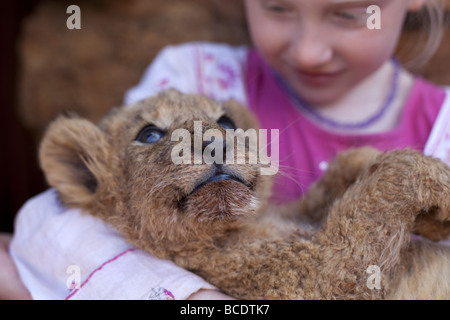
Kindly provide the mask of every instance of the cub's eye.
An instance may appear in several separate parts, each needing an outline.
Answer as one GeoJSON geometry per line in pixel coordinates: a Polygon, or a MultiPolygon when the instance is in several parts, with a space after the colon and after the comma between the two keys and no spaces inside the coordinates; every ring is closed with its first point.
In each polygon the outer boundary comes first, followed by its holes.
{"type": "Polygon", "coordinates": [[[152,125],[148,125],[141,130],[135,140],[142,143],[147,144],[151,144],[156,142],[160,140],[165,134],[165,132],[158,128],[152,125]]]}
{"type": "Polygon", "coordinates": [[[223,128],[227,129],[231,129],[236,130],[237,128],[233,121],[227,117],[225,116],[223,116],[217,120],[217,123],[223,127],[223,128]]]}

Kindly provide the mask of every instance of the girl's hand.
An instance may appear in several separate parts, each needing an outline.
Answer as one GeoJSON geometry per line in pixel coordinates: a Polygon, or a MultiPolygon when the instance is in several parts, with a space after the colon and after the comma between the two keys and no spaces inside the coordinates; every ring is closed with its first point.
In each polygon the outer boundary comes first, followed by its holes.
{"type": "Polygon", "coordinates": [[[31,300],[32,298],[30,294],[21,281],[17,270],[9,254],[9,250],[8,250],[11,239],[11,235],[2,233],[0,233],[0,300],[31,300]]]}

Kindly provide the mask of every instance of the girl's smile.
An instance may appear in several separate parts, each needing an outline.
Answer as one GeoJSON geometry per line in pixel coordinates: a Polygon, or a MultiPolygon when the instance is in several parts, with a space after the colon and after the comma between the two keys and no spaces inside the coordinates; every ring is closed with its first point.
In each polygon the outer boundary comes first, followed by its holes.
{"type": "Polygon", "coordinates": [[[317,88],[329,86],[336,82],[339,78],[343,75],[344,71],[326,72],[309,71],[295,70],[298,76],[298,80],[303,83],[307,87],[317,87],[317,88]]]}

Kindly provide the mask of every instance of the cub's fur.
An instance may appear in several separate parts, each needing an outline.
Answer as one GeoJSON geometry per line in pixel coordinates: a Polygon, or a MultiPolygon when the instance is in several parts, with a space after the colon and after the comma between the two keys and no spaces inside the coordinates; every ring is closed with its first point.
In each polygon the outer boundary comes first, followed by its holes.
{"type": "MultiPolygon", "coordinates": [[[[313,299],[450,298],[450,249],[427,240],[411,241],[411,232],[436,240],[444,239],[450,235],[450,168],[442,162],[408,150],[383,153],[367,148],[347,151],[336,158],[320,181],[313,185],[305,196],[297,202],[284,207],[271,207],[267,203],[271,187],[270,177],[261,175],[259,164],[173,164],[170,154],[179,141],[171,141],[171,132],[182,127],[194,135],[194,121],[202,121],[202,131],[213,128],[225,133],[225,129],[217,121],[226,115],[240,128],[246,130],[257,125],[247,110],[232,102],[220,104],[201,96],[184,94],[171,90],[141,102],[114,110],[98,125],[76,117],[59,117],[49,128],[40,147],[40,161],[49,183],[58,190],[61,201],[67,206],[80,208],[85,212],[98,217],[117,228],[130,243],[160,258],[171,259],[177,264],[198,274],[231,296],[247,299],[313,299]],[[150,133],[142,139],[142,128],[150,128],[150,133]]],[[[229,141],[224,141],[224,152],[231,152],[227,147],[229,141]]],[[[203,150],[192,148],[192,155],[203,150]]]]}

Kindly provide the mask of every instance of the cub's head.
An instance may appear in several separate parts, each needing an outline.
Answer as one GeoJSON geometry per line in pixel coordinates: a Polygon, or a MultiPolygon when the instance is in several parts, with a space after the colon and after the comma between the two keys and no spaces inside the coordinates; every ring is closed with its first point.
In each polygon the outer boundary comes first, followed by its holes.
{"type": "Polygon", "coordinates": [[[202,96],[182,94],[174,90],[169,90],[149,99],[127,106],[112,110],[98,125],[77,117],[60,117],[51,124],[42,141],[40,149],[40,162],[49,184],[58,191],[61,200],[67,207],[77,207],[112,224],[133,244],[160,256],[168,255],[172,252],[185,250],[203,241],[208,241],[240,226],[242,222],[256,212],[261,204],[270,194],[270,177],[261,174],[261,164],[248,162],[254,149],[245,144],[246,154],[244,164],[238,161],[239,144],[227,138],[227,132],[239,128],[245,131],[256,126],[255,120],[245,108],[232,101],[220,104],[202,96]]]}

